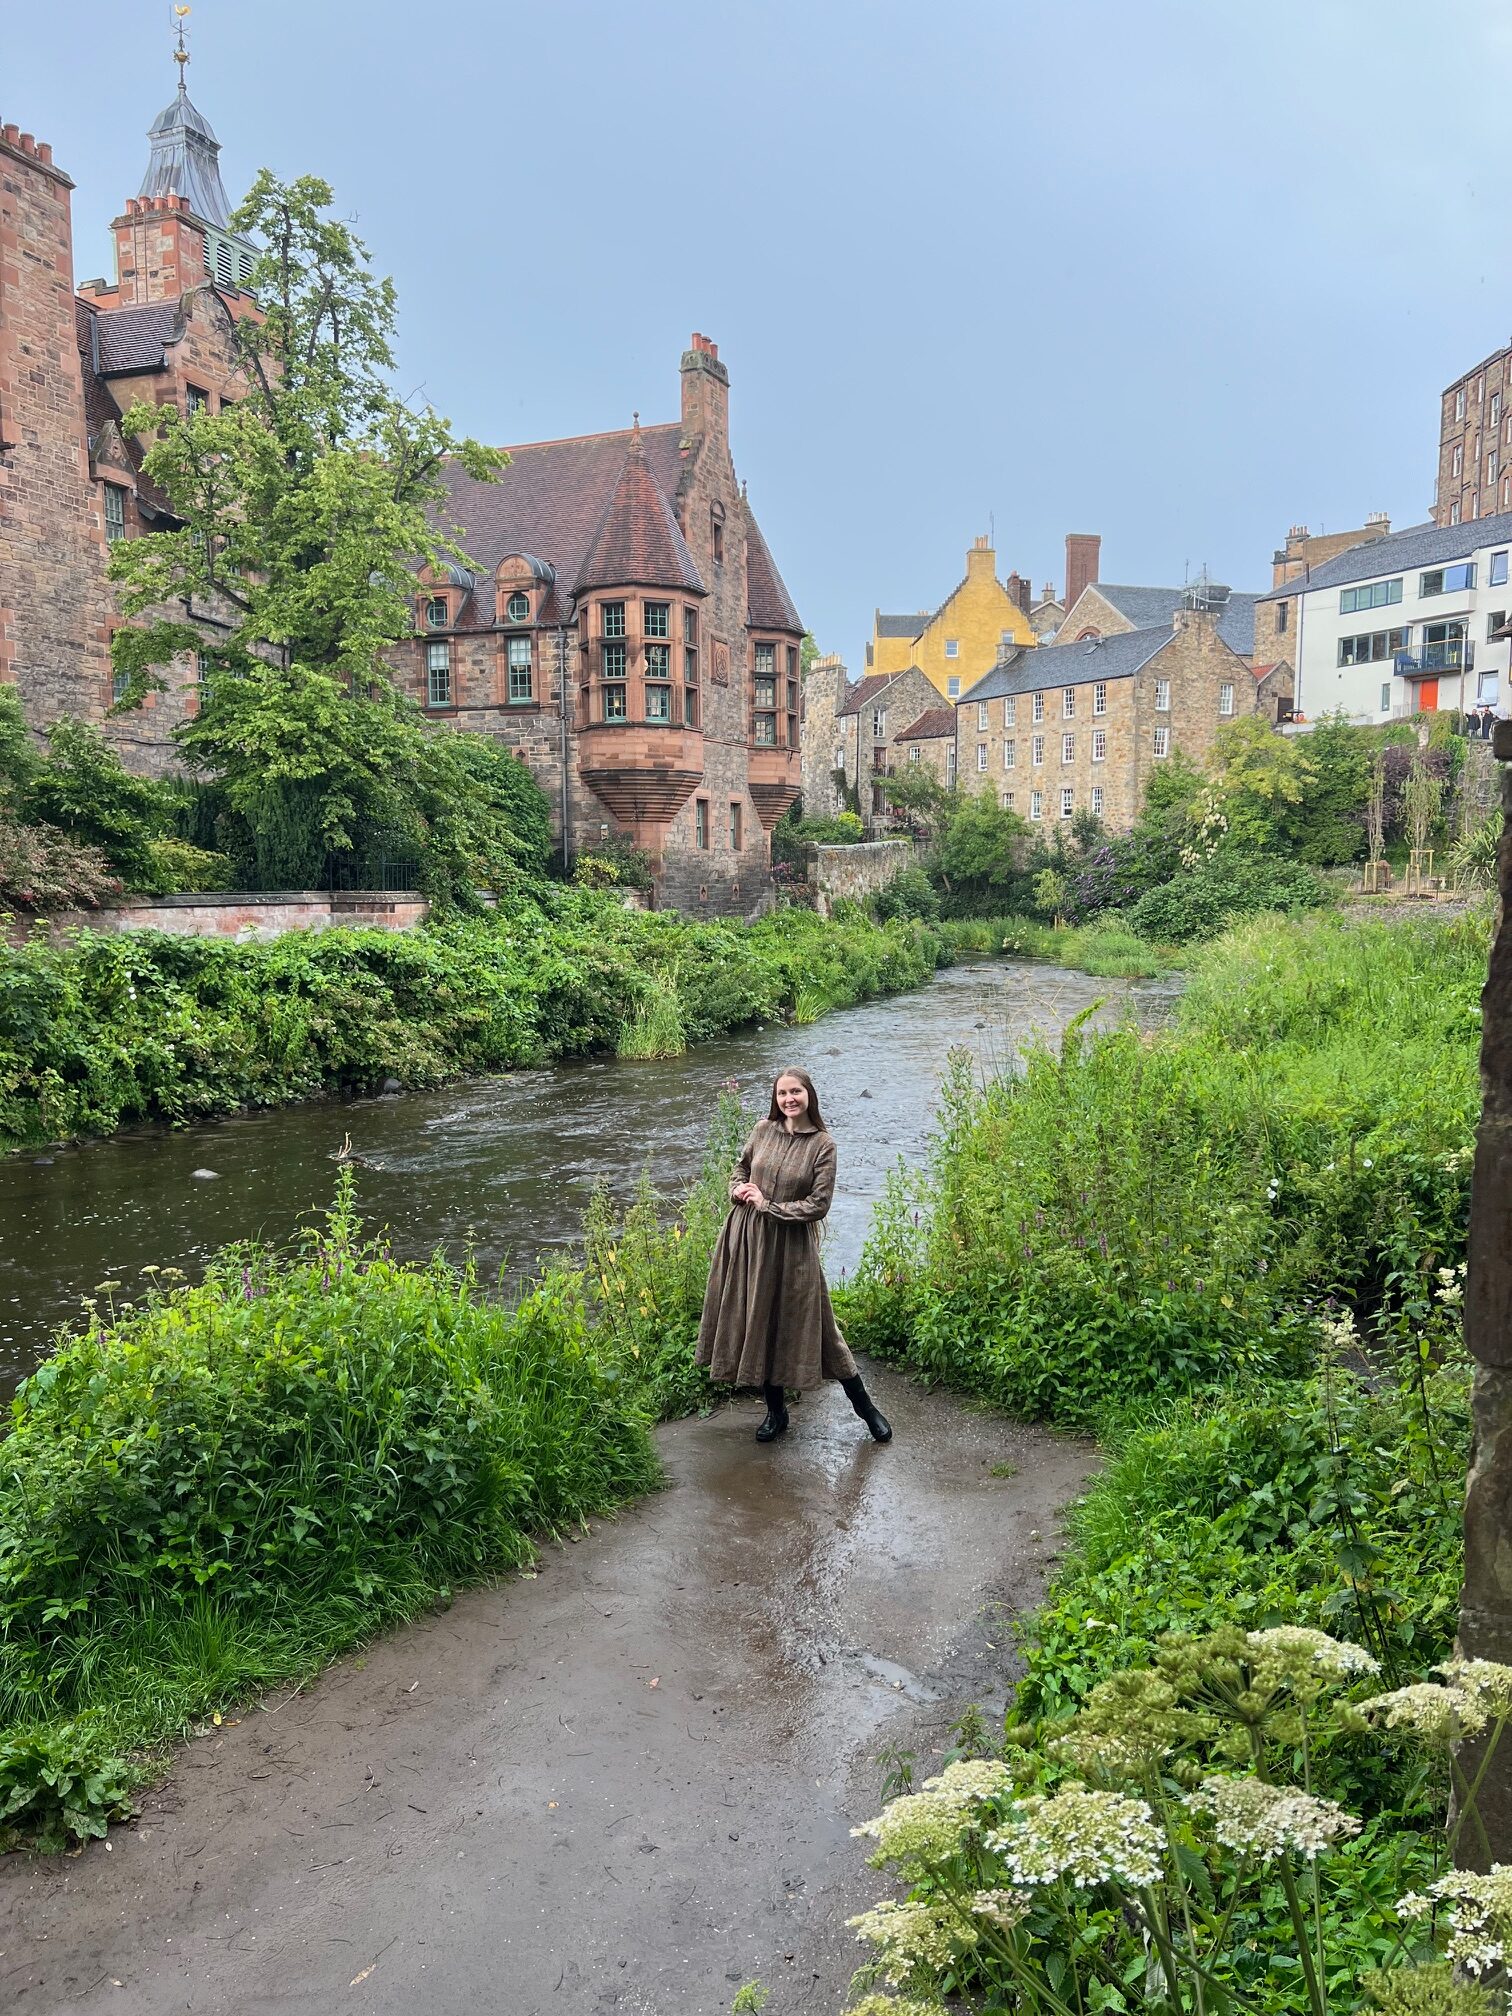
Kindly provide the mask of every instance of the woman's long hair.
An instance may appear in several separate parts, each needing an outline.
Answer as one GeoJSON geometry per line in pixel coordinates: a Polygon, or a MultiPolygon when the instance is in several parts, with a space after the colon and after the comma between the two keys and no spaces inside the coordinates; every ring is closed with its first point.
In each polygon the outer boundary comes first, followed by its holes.
{"type": "Polygon", "coordinates": [[[792,1077],[804,1086],[808,1094],[809,1103],[806,1117],[809,1124],[817,1131],[828,1131],[820,1109],[817,1090],[812,1079],[806,1071],[794,1068],[783,1068],[774,1080],[768,1119],[785,1126],[785,1117],[777,1104],[776,1087],[782,1077],[792,1077]]]}

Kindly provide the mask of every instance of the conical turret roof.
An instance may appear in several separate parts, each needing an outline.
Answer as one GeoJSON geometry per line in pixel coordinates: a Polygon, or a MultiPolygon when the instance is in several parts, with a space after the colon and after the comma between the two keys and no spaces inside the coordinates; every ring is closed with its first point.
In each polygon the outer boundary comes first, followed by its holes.
{"type": "Polygon", "coordinates": [[[803,634],[804,626],[747,502],[744,506],[746,519],[748,622],[752,628],[786,631],[803,634]]]}
{"type": "Polygon", "coordinates": [[[573,584],[574,595],[595,588],[624,585],[642,585],[680,589],[703,596],[707,591],[671,507],[649,470],[639,424],[633,430],[621,472],[573,584]]]}

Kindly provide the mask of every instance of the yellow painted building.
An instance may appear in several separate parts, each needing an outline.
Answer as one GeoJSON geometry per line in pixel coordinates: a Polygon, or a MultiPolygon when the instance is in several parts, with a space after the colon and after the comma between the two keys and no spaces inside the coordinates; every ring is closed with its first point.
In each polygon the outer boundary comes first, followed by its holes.
{"type": "Polygon", "coordinates": [[[901,615],[875,613],[873,637],[867,647],[866,670],[869,674],[896,674],[916,665],[946,699],[957,699],[993,668],[1005,643],[1033,646],[1038,639],[1029,617],[996,576],[996,555],[986,538],[978,537],[966,557],[966,576],[937,610],[901,615]]]}

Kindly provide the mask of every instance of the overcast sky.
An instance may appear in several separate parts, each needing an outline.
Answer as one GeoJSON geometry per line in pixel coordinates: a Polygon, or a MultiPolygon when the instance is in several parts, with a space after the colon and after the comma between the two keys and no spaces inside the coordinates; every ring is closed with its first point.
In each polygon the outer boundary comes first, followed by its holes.
{"type": "MultiPolygon", "coordinates": [[[[1432,504],[1439,389],[1512,336],[1508,164],[1512,7],[1488,0],[948,0],[931,8],[894,0],[548,0],[534,7],[195,0],[190,94],[216,130],[233,202],[259,167],[324,175],[399,288],[404,377],[465,431],[505,444],[676,417],[679,355],[694,328],[714,337],[731,372],[734,454],[779,565],[820,643],[858,666],[873,609],[932,606],[954,586],[973,535],[993,527],[1000,565],[1061,584],[1065,531],[1101,532],[1105,579],[1168,585],[1203,565],[1238,588],[1269,585],[1269,556],[1292,522],[1341,529],[1377,509],[1416,523],[1432,504]]],[[[69,0],[57,8],[8,8],[0,36],[0,115],[47,140],[73,179],[77,278],[109,270],[108,222],[141,181],[148,124],[175,89],[167,0],[69,0]]]]}

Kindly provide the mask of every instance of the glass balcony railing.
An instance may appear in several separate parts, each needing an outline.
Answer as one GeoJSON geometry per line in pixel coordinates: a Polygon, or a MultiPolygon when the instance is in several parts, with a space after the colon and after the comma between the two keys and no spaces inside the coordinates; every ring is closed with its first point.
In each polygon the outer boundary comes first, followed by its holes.
{"type": "Polygon", "coordinates": [[[1396,672],[1403,676],[1474,670],[1474,646],[1471,640],[1453,639],[1420,645],[1414,649],[1397,653],[1394,662],[1396,672]]]}

